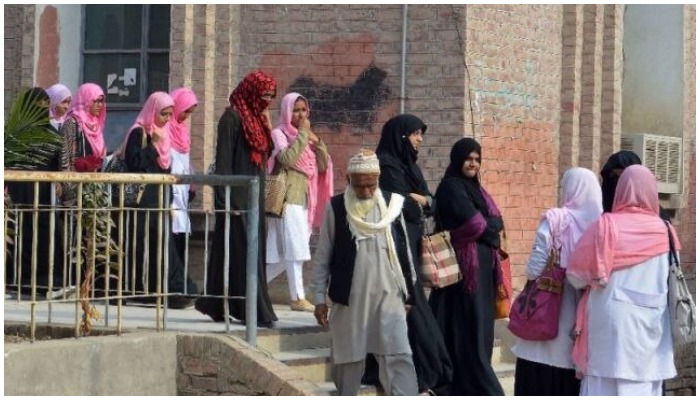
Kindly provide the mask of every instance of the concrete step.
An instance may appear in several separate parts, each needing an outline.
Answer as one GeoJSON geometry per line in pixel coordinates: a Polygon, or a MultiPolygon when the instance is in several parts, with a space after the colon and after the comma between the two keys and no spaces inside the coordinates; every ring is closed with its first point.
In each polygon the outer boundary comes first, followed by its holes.
{"type": "Polygon", "coordinates": [[[292,351],[288,352],[280,352],[272,353],[273,357],[296,370],[309,381],[317,383],[331,380],[330,348],[316,348],[292,351]]]}
{"type": "MultiPolygon", "coordinates": [[[[334,383],[330,381],[329,381],[315,383],[322,389],[318,393],[318,395],[323,396],[337,396],[337,390],[334,383]]],[[[363,384],[360,389],[359,396],[383,396],[384,392],[378,389],[372,385],[365,385],[363,384]]]]}
{"type": "Polygon", "coordinates": [[[495,373],[503,389],[506,396],[514,396],[515,365],[516,364],[512,363],[501,362],[496,364],[492,364],[495,373]]]}
{"type": "Polygon", "coordinates": [[[306,327],[282,329],[277,329],[259,330],[257,338],[257,347],[270,353],[285,352],[313,348],[326,347],[330,347],[330,336],[327,330],[319,326],[320,327],[306,327]]]}
{"type": "MultiPolygon", "coordinates": [[[[273,357],[278,360],[300,372],[300,374],[310,381],[319,384],[332,380],[331,379],[330,348],[314,348],[285,352],[280,352],[272,353],[273,357]]],[[[514,383],[515,364],[507,362],[494,361],[492,365],[501,384],[504,390],[507,395],[512,395],[514,383]]],[[[494,348],[494,356],[498,349],[494,348]]]]}

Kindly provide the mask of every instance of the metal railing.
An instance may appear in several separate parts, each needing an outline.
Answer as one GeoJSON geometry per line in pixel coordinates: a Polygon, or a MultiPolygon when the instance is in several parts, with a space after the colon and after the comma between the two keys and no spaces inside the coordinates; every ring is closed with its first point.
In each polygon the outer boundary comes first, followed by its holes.
{"type": "MultiPolygon", "coordinates": [[[[6,204],[4,216],[5,246],[5,284],[17,288],[17,302],[30,302],[30,335],[33,340],[36,329],[36,306],[48,302],[48,318],[51,323],[52,304],[60,302],[75,302],[75,335],[80,336],[89,312],[85,304],[99,301],[116,304],[116,331],[122,333],[122,308],[125,300],[154,299],[156,304],[156,330],[168,330],[168,301],[174,296],[211,297],[223,301],[226,333],[230,331],[229,300],[245,298],[246,340],[255,346],[257,329],[258,255],[259,241],[260,213],[259,205],[260,183],[258,176],[181,175],[113,173],[86,173],[4,170],[6,190],[23,191],[24,197],[21,203],[6,204]],[[170,231],[171,227],[170,187],[176,184],[192,184],[224,189],[224,209],[190,209],[187,216],[198,214],[204,218],[204,280],[201,293],[186,293],[189,275],[189,238],[186,239],[183,276],[184,292],[168,291],[170,231]],[[231,216],[248,214],[246,226],[246,296],[229,296],[231,216]],[[213,295],[207,292],[209,253],[210,248],[209,233],[210,219],[220,213],[226,214],[224,230],[223,295],[213,295]],[[124,206],[124,185],[135,183],[157,189],[157,205],[152,208],[124,206]],[[76,197],[75,204],[67,205],[57,204],[56,184],[75,184],[76,197]],[[241,187],[247,191],[247,209],[232,209],[232,189],[241,187]],[[148,255],[156,250],[156,268],[150,267],[148,255]],[[157,235],[157,249],[148,248],[151,235],[157,235]],[[150,273],[155,272],[155,291],[149,291],[150,273]],[[138,243],[143,243],[143,255],[137,255],[138,243]],[[116,275],[116,288],[110,287],[113,275],[116,275]],[[29,291],[29,299],[23,299],[23,291],[29,291]],[[44,243],[39,242],[48,235],[48,246],[44,243]],[[111,197],[111,187],[119,193],[111,197]],[[40,268],[47,276],[37,276],[40,268]],[[75,289],[75,299],[67,295],[75,289]],[[143,264],[136,265],[139,256],[143,264]],[[47,293],[43,299],[39,292],[47,293]],[[101,278],[103,286],[98,290],[101,278]],[[140,219],[144,225],[139,229],[140,219]],[[145,237],[138,237],[141,231],[145,237]]],[[[109,323],[109,314],[105,312],[105,325],[109,323]]]]}

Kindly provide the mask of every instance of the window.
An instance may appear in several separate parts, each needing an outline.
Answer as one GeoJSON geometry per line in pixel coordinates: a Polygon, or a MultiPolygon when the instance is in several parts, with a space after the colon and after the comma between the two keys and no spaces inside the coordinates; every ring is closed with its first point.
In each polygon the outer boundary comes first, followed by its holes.
{"type": "Polygon", "coordinates": [[[84,10],[83,61],[83,82],[93,82],[99,84],[106,92],[106,101],[112,110],[114,105],[119,109],[137,109],[146,99],[149,94],[158,90],[168,91],[170,20],[170,5],[86,5],[84,10]]]}
{"type": "Polygon", "coordinates": [[[105,140],[109,151],[115,150],[124,139],[124,135],[132,124],[141,106],[153,91],[169,91],[170,5],[84,5],[84,11],[82,54],[82,82],[93,82],[101,86],[106,93],[107,119],[105,130],[105,140]]]}

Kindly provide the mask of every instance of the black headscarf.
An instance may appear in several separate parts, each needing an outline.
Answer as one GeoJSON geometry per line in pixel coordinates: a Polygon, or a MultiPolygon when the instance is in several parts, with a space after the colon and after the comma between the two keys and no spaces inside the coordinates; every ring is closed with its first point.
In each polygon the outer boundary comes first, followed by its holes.
{"type": "Polygon", "coordinates": [[[24,96],[20,100],[24,106],[28,110],[37,111],[41,113],[43,118],[44,116],[47,120],[48,125],[49,113],[49,109],[48,104],[46,107],[42,107],[37,104],[41,101],[50,102],[50,97],[43,88],[37,87],[33,87],[24,93],[24,96]]]}
{"type": "Polygon", "coordinates": [[[401,114],[392,118],[384,124],[380,140],[376,149],[376,153],[382,163],[392,164],[404,171],[408,178],[408,180],[413,192],[421,194],[426,194],[427,186],[421,171],[416,164],[418,151],[414,149],[410,142],[408,137],[410,133],[420,129],[424,133],[428,127],[417,117],[410,114],[401,114]]]}
{"type": "Polygon", "coordinates": [[[624,169],[629,166],[642,164],[641,160],[633,151],[620,151],[611,155],[601,171],[602,183],[602,194],[603,208],[604,212],[611,212],[613,204],[616,189],[619,178],[620,177],[612,172],[615,169],[624,169]]]}
{"type": "MultiPolygon", "coordinates": [[[[444,175],[443,180],[456,179],[462,183],[468,194],[475,204],[475,208],[485,216],[489,215],[488,210],[488,206],[482,194],[478,175],[472,178],[467,177],[461,172],[465,161],[472,152],[476,152],[481,160],[481,146],[476,140],[469,138],[462,138],[455,143],[452,148],[450,154],[450,163],[444,175]]],[[[454,216],[457,220],[462,220],[464,216],[454,216]]],[[[441,218],[453,218],[453,216],[441,216],[441,218]]]]}

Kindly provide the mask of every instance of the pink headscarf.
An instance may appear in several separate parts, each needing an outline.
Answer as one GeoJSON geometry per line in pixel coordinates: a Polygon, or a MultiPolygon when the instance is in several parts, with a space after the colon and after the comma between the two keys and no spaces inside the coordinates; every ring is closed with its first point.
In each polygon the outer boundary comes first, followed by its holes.
{"type": "Polygon", "coordinates": [[[191,137],[188,123],[184,121],[182,123],[178,122],[179,116],[185,111],[198,104],[197,98],[194,92],[188,88],[178,88],[171,92],[171,96],[174,102],[173,115],[168,124],[172,148],[181,153],[190,153],[191,137]]]}
{"type": "Polygon", "coordinates": [[[65,120],[68,114],[67,112],[61,116],[57,116],[55,112],[56,106],[71,96],[71,92],[64,84],[57,83],[46,89],[46,93],[49,95],[50,101],[49,112],[50,110],[50,117],[57,122],[62,124],[65,120]]]}
{"type": "Polygon", "coordinates": [[[167,131],[169,127],[167,123],[163,128],[158,128],[155,124],[156,119],[164,108],[175,106],[172,98],[168,93],[162,92],[155,92],[150,95],[129,131],[130,132],[136,128],[143,128],[146,134],[150,135],[157,130],[162,129],[164,133],[158,142],[152,144],[158,153],[157,162],[161,168],[166,169],[170,167],[171,160],[170,151],[171,148],[170,135],[167,131]]]}
{"type": "Polygon", "coordinates": [[[573,250],[576,244],[590,224],[600,217],[602,213],[602,195],[601,188],[595,173],[585,168],[574,167],[568,170],[563,174],[561,192],[561,207],[549,209],[544,216],[547,220],[552,233],[551,237],[556,247],[562,249],[560,257],[562,267],[566,268],[573,250]]]}
{"type": "MultiPolygon", "coordinates": [[[[329,155],[327,171],[319,173],[313,144],[309,144],[304,149],[293,168],[307,176],[309,184],[307,200],[309,221],[309,227],[314,228],[320,227],[324,210],[333,192],[333,168],[329,155]]],[[[272,173],[276,160],[276,156],[298,137],[298,129],[292,125],[293,110],[295,102],[300,99],[305,101],[310,113],[310,105],[307,99],[299,93],[292,92],[285,95],[281,101],[280,122],[278,126],[272,130],[271,135],[274,147],[268,161],[268,173],[272,173]]]]}
{"type": "MultiPolygon", "coordinates": [[[[585,374],[588,354],[587,309],[588,297],[591,289],[604,287],[614,271],[629,268],[661,254],[669,252],[668,228],[659,216],[659,205],[656,179],[649,169],[641,165],[633,165],[625,169],[621,175],[616,189],[612,212],[604,214],[587,229],[574,250],[575,257],[571,259],[566,273],[588,284],[585,294],[578,303],[576,329],[579,334],[576,339],[572,353],[572,358],[579,371],[585,374]]],[[[681,249],[675,230],[671,225],[670,229],[677,249],[681,249]]]]}
{"type": "Polygon", "coordinates": [[[93,83],[85,83],[79,87],[75,97],[72,100],[71,106],[67,114],[68,118],[73,116],[90,144],[94,155],[101,158],[105,156],[106,150],[103,133],[106,119],[106,101],[98,116],[93,116],[89,111],[93,104],[100,96],[105,96],[101,87],[93,83]]]}

